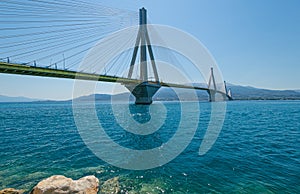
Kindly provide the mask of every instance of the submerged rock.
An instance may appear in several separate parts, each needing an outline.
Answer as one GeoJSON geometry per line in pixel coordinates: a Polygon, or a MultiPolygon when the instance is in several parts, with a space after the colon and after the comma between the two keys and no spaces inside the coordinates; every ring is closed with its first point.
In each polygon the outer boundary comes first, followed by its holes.
{"type": "Polygon", "coordinates": [[[11,188],[6,188],[8,189],[4,189],[0,191],[0,194],[23,194],[24,192],[24,190],[18,190],[11,188]]]}
{"type": "Polygon", "coordinates": [[[31,192],[31,194],[54,194],[52,193],[59,194],[97,194],[99,186],[99,180],[94,176],[87,176],[82,178],[78,180],[73,180],[64,176],[59,175],[55,175],[43,180],[36,185],[31,192]]]}
{"type": "Polygon", "coordinates": [[[99,193],[104,194],[116,194],[120,193],[119,177],[115,177],[113,178],[108,180],[104,182],[102,186],[101,187],[101,192],[99,193]]]}
{"type": "Polygon", "coordinates": [[[165,192],[160,188],[157,186],[150,184],[143,184],[141,189],[139,193],[142,194],[151,194],[149,193],[154,194],[160,194],[165,192]]]}

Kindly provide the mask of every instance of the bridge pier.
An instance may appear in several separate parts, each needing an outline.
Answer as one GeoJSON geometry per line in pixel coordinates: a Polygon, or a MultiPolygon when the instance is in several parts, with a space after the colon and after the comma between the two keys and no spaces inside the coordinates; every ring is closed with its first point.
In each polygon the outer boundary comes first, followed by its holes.
{"type": "Polygon", "coordinates": [[[230,94],[229,96],[227,89],[226,83],[224,80],[225,93],[217,90],[217,87],[214,75],[213,68],[211,68],[211,74],[208,83],[208,89],[207,91],[209,96],[209,100],[210,102],[221,101],[226,101],[227,99],[232,100],[232,98],[230,94]]]}
{"type": "Polygon", "coordinates": [[[141,83],[137,84],[124,84],[130,92],[136,97],[135,104],[143,104],[148,105],[152,103],[152,98],[157,91],[158,91],[161,86],[159,83],[159,80],[157,70],[153,53],[147,28],[147,12],[145,8],[141,8],[139,14],[140,20],[140,24],[138,33],[132,57],[128,74],[128,78],[131,78],[133,71],[135,63],[137,57],[138,49],[140,49],[140,78],[141,83]],[[148,79],[148,74],[147,53],[147,49],[151,60],[152,68],[154,75],[155,81],[150,83],[148,79]]]}
{"type": "Polygon", "coordinates": [[[215,102],[216,100],[216,91],[212,90],[208,90],[207,93],[208,91],[209,98],[209,102],[215,102]]]}
{"type": "Polygon", "coordinates": [[[209,98],[209,102],[224,101],[228,100],[227,99],[227,95],[222,93],[218,93],[217,91],[213,90],[208,90],[207,93],[208,91],[209,98]]]}
{"type": "Polygon", "coordinates": [[[140,104],[147,105],[152,104],[153,101],[152,98],[159,89],[161,86],[158,84],[154,84],[147,82],[143,82],[137,85],[126,85],[126,86],[131,92],[135,97],[135,104],[140,104]]]}

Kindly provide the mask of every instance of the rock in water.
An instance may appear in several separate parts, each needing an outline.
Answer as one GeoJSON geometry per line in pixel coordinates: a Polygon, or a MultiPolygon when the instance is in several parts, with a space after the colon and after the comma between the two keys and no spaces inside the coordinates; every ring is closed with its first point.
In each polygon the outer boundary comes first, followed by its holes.
{"type": "Polygon", "coordinates": [[[87,176],[82,178],[78,180],[73,180],[64,176],[59,175],[55,175],[43,180],[36,185],[33,189],[31,193],[32,194],[85,194],[97,194],[99,186],[99,180],[94,176],[87,176]]]}
{"type": "Polygon", "coordinates": [[[24,192],[24,190],[18,190],[11,188],[6,188],[8,189],[4,189],[0,191],[0,194],[23,194],[24,192]]]}
{"type": "Polygon", "coordinates": [[[101,187],[101,194],[116,194],[120,193],[119,178],[120,177],[115,177],[113,178],[108,180],[104,182],[102,186],[101,187]]]}

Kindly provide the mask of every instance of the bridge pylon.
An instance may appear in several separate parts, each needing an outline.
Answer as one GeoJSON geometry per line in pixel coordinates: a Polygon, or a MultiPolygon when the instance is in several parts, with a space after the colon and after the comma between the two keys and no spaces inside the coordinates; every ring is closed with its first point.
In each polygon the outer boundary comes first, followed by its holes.
{"type": "Polygon", "coordinates": [[[228,99],[229,100],[233,100],[230,88],[228,91],[227,85],[225,80],[224,82],[225,89],[226,95],[226,96],[228,99]]]}
{"type": "Polygon", "coordinates": [[[145,8],[141,8],[139,11],[139,16],[140,18],[139,29],[132,57],[128,74],[128,78],[132,78],[132,75],[139,48],[140,50],[140,79],[141,83],[137,84],[124,84],[131,92],[135,96],[136,100],[135,99],[135,104],[152,104],[152,98],[157,91],[158,91],[161,86],[160,84],[156,66],[152,48],[151,45],[149,35],[147,29],[147,12],[145,8]],[[149,54],[154,75],[155,81],[149,81],[148,76],[147,49],[149,54]]]}
{"type": "Polygon", "coordinates": [[[218,90],[217,87],[215,80],[213,69],[211,66],[211,72],[210,77],[208,83],[208,89],[207,91],[209,96],[209,100],[210,102],[221,101],[232,100],[231,92],[227,90],[226,82],[224,80],[225,93],[218,90]]]}
{"type": "Polygon", "coordinates": [[[226,94],[221,94],[221,97],[218,92],[217,87],[215,80],[213,69],[211,66],[211,72],[210,77],[208,83],[208,90],[207,90],[209,97],[209,101],[212,102],[219,101],[223,101],[227,99],[226,94]]]}
{"type": "Polygon", "coordinates": [[[210,90],[207,90],[209,97],[209,101],[212,102],[216,101],[215,97],[217,92],[217,89],[215,80],[212,66],[211,68],[211,72],[210,77],[208,83],[208,89],[210,90]]]}

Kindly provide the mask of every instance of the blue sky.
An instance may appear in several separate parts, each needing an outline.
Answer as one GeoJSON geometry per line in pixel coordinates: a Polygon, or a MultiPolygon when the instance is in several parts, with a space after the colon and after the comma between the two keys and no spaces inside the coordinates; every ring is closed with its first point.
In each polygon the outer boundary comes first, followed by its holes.
{"type": "MultiPolygon", "coordinates": [[[[209,50],[216,60],[223,74],[224,79],[233,84],[246,85],[263,88],[274,89],[300,89],[300,11],[300,1],[292,0],[287,1],[269,0],[260,1],[258,0],[247,1],[243,0],[209,1],[195,0],[184,1],[174,0],[129,1],[125,0],[116,0],[112,1],[106,0],[101,2],[105,5],[123,9],[134,10],[144,7],[148,10],[148,17],[152,24],[162,24],[172,26],[187,32],[199,39],[209,50]]],[[[72,97],[73,80],[10,75],[0,74],[0,95],[17,96],[22,96],[46,99],[67,99],[72,97]]],[[[102,83],[98,84],[97,92],[102,93],[109,93],[110,84],[102,83]]]]}

